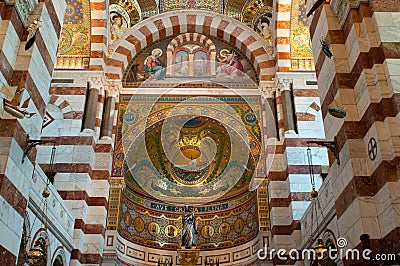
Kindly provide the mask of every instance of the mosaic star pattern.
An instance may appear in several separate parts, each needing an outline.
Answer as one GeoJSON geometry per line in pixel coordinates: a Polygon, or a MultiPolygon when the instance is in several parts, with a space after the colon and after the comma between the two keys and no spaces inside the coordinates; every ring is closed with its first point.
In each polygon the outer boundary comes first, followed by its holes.
{"type": "Polygon", "coordinates": [[[291,62],[293,70],[312,70],[314,67],[313,57],[313,53],[311,47],[311,42],[309,28],[307,23],[306,10],[306,0],[292,0],[291,23],[291,62]]]}
{"type": "Polygon", "coordinates": [[[89,63],[90,51],[91,28],[90,27],[90,0],[75,0],[77,1],[68,0],[65,12],[65,16],[59,42],[56,67],[59,68],[73,68],[77,69],[82,68],[87,68],[89,63]]]}

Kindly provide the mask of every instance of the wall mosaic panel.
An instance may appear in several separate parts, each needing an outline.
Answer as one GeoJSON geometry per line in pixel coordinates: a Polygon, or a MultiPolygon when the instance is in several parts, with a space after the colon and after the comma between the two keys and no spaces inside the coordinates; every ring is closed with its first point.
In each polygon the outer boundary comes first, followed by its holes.
{"type": "Polygon", "coordinates": [[[67,5],[66,9],[58,47],[57,59],[55,68],[64,69],[82,69],[90,67],[89,66],[91,36],[90,7],[90,0],[67,0],[67,5]]]}
{"type": "MultiPolygon", "coordinates": [[[[168,82],[177,82],[177,80],[169,78],[168,72],[173,72],[174,65],[173,62],[167,62],[168,47],[173,39],[172,37],[153,44],[142,50],[134,57],[125,70],[124,76],[122,79],[124,87],[134,87],[139,86],[150,77],[151,74],[145,69],[145,63],[148,57],[152,55],[153,52],[158,51],[160,52],[158,59],[162,68],[169,66],[170,69],[166,71],[168,75],[161,81],[160,86],[165,87],[168,82]]],[[[238,50],[233,48],[232,45],[215,38],[209,39],[215,44],[217,58],[214,57],[209,59],[210,61],[205,60],[205,65],[214,64],[214,67],[208,67],[211,68],[218,69],[219,63],[219,58],[225,51],[229,52],[236,51],[238,59],[243,67],[242,72],[247,74],[243,76],[243,83],[251,83],[248,81],[253,81],[257,82],[258,75],[247,57],[238,50]]],[[[200,79],[211,83],[213,79],[217,79],[216,74],[213,75],[205,75],[202,77],[197,76],[191,77],[179,77],[179,82],[182,83],[189,82],[194,79],[199,80],[200,79]]],[[[202,47],[203,45],[201,41],[195,42],[191,41],[182,45],[192,45],[202,47]]],[[[226,82],[219,80],[216,82],[227,83],[234,83],[231,79],[227,79],[226,82]]],[[[235,81],[237,84],[240,79],[236,77],[235,81]]],[[[151,86],[157,86],[153,81],[151,86]]],[[[195,66],[199,65],[199,61],[196,62],[195,66]]],[[[175,66],[180,65],[175,62],[175,66]]]]}
{"type": "Polygon", "coordinates": [[[314,70],[313,52],[311,46],[311,41],[308,23],[306,13],[306,0],[292,0],[291,21],[291,70],[306,70],[310,71],[314,70]]]}

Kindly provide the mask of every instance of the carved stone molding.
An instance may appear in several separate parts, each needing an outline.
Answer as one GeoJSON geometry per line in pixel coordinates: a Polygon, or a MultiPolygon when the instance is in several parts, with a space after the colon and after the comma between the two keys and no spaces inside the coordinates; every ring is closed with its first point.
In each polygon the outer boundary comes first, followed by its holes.
{"type": "Polygon", "coordinates": [[[98,76],[100,77],[93,77],[89,78],[90,87],[93,88],[100,90],[103,88],[104,88],[105,82],[105,80],[103,76],[98,76]]]}
{"type": "Polygon", "coordinates": [[[29,24],[30,20],[29,18],[30,16],[33,12],[36,6],[38,5],[39,1],[37,0],[18,0],[14,1],[5,1],[8,2],[14,2],[15,7],[19,16],[20,16],[21,20],[23,23],[26,28],[29,24]]]}
{"type": "Polygon", "coordinates": [[[16,2],[16,0],[5,0],[5,4],[10,5],[14,5],[16,2]]]}
{"type": "Polygon", "coordinates": [[[358,8],[361,3],[367,3],[370,1],[368,0],[331,0],[330,5],[332,9],[333,12],[337,18],[340,26],[342,28],[345,22],[350,10],[350,8],[358,8]]]}
{"type": "Polygon", "coordinates": [[[367,3],[370,1],[368,0],[350,0],[350,8],[358,8],[361,3],[367,3]]]}
{"type": "Polygon", "coordinates": [[[350,9],[349,1],[347,0],[332,0],[330,3],[333,13],[334,13],[338,20],[340,27],[344,27],[343,26],[349,13],[350,9]]]}
{"type": "Polygon", "coordinates": [[[110,181],[110,187],[113,188],[118,188],[125,189],[126,185],[126,184],[123,178],[111,178],[110,181]]]}

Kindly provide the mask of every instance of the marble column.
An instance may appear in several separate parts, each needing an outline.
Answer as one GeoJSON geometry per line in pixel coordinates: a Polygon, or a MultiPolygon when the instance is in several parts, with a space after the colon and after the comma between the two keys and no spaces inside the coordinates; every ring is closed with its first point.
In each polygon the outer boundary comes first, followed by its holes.
{"type": "Polygon", "coordinates": [[[267,131],[267,137],[270,138],[279,138],[278,131],[277,111],[276,104],[275,91],[276,89],[272,87],[264,87],[266,88],[262,88],[262,93],[265,98],[265,112],[267,131]]]}
{"type": "Polygon", "coordinates": [[[292,94],[292,88],[293,84],[292,80],[284,79],[280,81],[279,82],[281,89],[282,104],[284,129],[285,133],[290,133],[295,132],[297,133],[296,117],[295,115],[294,104],[292,94]]]}
{"type": "Polygon", "coordinates": [[[117,82],[109,82],[106,86],[106,97],[104,105],[103,114],[103,118],[101,130],[101,138],[111,138],[112,136],[114,117],[115,113],[115,109],[116,97],[118,96],[120,87],[121,87],[119,83],[117,82]]]}
{"type": "Polygon", "coordinates": [[[92,87],[94,82],[89,82],[89,89],[87,94],[87,98],[83,122],[83,130],[88,129],[92,130],[94,131],[96,123],[96,118],[98,103],[99,92],[99,88],[92,87]]]}

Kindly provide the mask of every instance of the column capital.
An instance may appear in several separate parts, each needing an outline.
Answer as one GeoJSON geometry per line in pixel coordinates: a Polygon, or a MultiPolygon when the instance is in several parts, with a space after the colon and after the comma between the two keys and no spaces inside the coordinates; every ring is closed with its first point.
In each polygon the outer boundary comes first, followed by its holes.
{"type": "Polygon", "coordinates": [[[290,84],[294,82],[293,81],[292,79],[282,79],[278,78],[280,79],[275,79],[276,84],[276,88],[277,86],[279,90],[290,90],[290,84]]]}
{"type": "Polygon", "coordinates": [[[89,84],[90,82],[90,87],[93,88],[101,90],[104,86],[105,81],[104,77],[100,76],[96,77],[90,77],[88,80],[89,84]]]}
{"type": "Polygon", "coordinates": [[[273,98],[274,96],[274,92],[276,91],[276,87],[275,86],[273,87],[263,87],[259,88],[261,89],[262,96],[264,96],[266,98],[273,98]]]}
{"type": "Polygon", "coordinates": [[[104,85],[105,87],[106,92],[111,96],[116,98],[117,97],[118,97],[122,89],[122,84],[121,80],[106,80],[104,85]]]}

